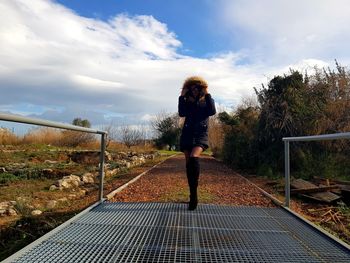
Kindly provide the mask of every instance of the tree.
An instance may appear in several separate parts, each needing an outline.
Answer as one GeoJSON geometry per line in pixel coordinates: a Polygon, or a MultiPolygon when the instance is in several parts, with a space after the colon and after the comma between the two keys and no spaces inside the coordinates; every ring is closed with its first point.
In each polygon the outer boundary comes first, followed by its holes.
{"type": "Polygon", "coordinates": [[[156,131],[157,137],[155,140],[156,146],[161,147],[167,146],[170,151],[173,147],[178,148],[179,142],[179,138],[181,130],[180,125],[180,119],[177,114],[170,114],[163,112],[156,116],[155,120],[153,120],[152,125],[153,129],[156,131]]]}
{"type": "Polygon", "coordinates": [[[133,127],[129,125],[125,126],[121,126],[120,131],[121,135],[121,139],[124,144],[129,148],[136,145],[141,144],[141,142],[145,140],[145,131],[140,127],[133,127]]]}
{"type": "Polygon", "coordinates": [[[91,124],[89,120],[85,119],[84,120],[80,118],[75,118],[72,122],[73,125],[78,126],[89,128],[91,127],[91,124]]]}

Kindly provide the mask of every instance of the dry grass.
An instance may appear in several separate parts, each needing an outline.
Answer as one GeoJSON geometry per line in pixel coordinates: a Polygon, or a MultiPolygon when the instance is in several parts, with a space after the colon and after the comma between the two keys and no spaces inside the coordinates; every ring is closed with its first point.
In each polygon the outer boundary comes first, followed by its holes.
{"type": "Polygon", "coordinates": [[[0,128],[0,145],[17,145],[19,144],[21,140],[14,134],[10,131],[6,129],[2,128],[0,128]]]}
{"type": "MultiPolygon", "coordinates": [[[[60,147],[80,147],[85,149],[89,149],[100,150],[100,137],[93,134],[71,131],[43,127],[30,130],[29,132],[22,137],[16,135],[10,131],[6,129],[0,129],[0,145],[14,145],[12,146],[21,145],[48,145],[60,147]]],[[[108,144],[107,150],[114,151],[121,151],[128,152],[126,151],[143,152],[152,151],[156,149],[152,143],[143,143],[139,145],[128,147],[124,144],[120,142],[112,141],[108,144]]]]}
{"type": "Polygon", "coordinates": [[[62,135],[60,130],[49,128],[39,128],[30,131],[26,134],[24,136],[22,140],[23,145],[24,144],[45,144],[58,145],[61,139],[62,135]]]}

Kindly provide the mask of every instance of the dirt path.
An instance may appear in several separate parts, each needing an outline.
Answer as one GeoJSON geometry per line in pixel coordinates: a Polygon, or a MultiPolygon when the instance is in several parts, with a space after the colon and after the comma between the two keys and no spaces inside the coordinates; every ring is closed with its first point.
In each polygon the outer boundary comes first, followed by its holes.
{"type": "MultiPolygon", "coordinates": [[[[249,183],[243,178],[220,162],[211,157],[202,155],[200,159],[201,171],[199,182],[199,203],[205,203],[235,205],[254,206],[273,207],[274,205],[269,199],[262,195],[258,189],[249,183]]],[[[120,202],[187,202],[189,193],[185,171],[185,163],[184,156],[181,154],[167,160],[163,163],[155,168],[115,196],[111,201],[120,202]]]]}

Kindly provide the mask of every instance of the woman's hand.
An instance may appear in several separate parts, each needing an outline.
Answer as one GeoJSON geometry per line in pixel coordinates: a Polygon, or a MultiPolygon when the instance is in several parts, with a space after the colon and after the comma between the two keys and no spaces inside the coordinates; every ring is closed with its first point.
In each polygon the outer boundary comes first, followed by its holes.
{"type": "Polygon", "coordinates": [[[204,95],[208,94],[208,87],[204,87],[203,89],[202,87],[202,91],[204,95]]]}
{"type": "Polygon", "coordinates": [[[181,96],[185,96],[188,91],[188,88],[183,88],[181,92],[181,96]]]}

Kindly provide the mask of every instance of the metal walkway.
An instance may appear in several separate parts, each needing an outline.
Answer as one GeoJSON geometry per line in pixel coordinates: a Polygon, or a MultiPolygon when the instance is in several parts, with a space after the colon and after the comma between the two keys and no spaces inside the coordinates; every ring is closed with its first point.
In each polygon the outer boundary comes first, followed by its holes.
{"type": "Polygon", "coordinates": [[[110,203],[106,202],[100,204],[77,218],[54,233],[48,234],[39,242],[26,248],[24,253],[17,253],[17,258],[12,257],[10,262],[163,262],[350,262],[350,252],[346,249],[317,230],[280,208],[237,207],[210,205],[199,205],[198,209],[192,212],[188,211],[186,204],[157,203],[110,203]]]}

